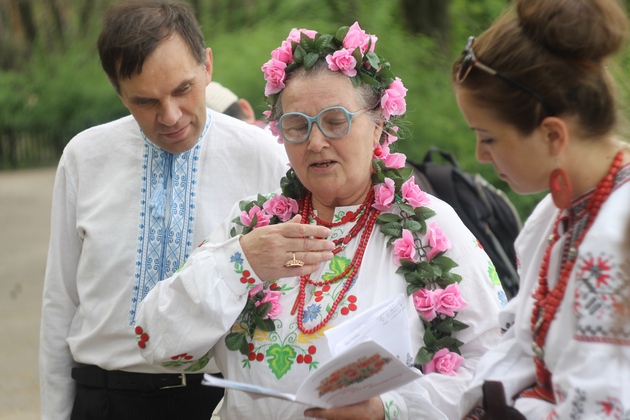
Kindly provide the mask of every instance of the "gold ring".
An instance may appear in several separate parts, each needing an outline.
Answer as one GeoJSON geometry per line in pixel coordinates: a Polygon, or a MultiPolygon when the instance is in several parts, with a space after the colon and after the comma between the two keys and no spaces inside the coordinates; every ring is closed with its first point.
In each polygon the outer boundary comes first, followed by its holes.
{"type": "Polygon", "coordinates": [[[303,261],[296,259],[295,253],[292,253],[292,259],[287,261],[284,265],[284,267],[289,268],[296,268],[301,267],[305,264],[304,261],[303,261]]]}

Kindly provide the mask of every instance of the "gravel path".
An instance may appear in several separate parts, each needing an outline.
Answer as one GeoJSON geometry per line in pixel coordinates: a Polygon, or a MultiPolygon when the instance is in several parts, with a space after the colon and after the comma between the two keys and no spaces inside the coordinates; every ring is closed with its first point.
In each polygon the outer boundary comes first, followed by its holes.
{"type": "Polygon", "coordinates": [[[50,228],[50,211],[55,168],[42,168],[25,170],[0,172],[0,379],[0,419],[13,420],[40,419],[38,359],[39,331],[43,282],[50,228]]]}

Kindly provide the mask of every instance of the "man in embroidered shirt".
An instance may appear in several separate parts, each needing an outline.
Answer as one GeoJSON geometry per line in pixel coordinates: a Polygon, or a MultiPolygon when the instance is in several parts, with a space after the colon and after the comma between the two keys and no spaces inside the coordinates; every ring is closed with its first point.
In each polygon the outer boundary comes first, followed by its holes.
{"type": "Polygon", "coordinates": [[[217,401],[212,389],[201,385],[201,375],[175,375],[146,363],[135,346],[128,346],[135,334],[135,312],[138,304],[157,282],[172,275],[204,237],[223,221],[233,204],[249,194],[275,189],[287,166],[284,150],[263,130],[206,108],[205,89],[212,76],[212,54],[189,7],[180,3],[124,2],[113,7],[106,16],[98,44],[101,62],[110,82],[132,115],[83,131],[69,142],[60,160],[54,188],[50,244],[43,299],[40,348],[42,419],[90,419],[97,414],[106,419],[209,419],[217,401]]]}

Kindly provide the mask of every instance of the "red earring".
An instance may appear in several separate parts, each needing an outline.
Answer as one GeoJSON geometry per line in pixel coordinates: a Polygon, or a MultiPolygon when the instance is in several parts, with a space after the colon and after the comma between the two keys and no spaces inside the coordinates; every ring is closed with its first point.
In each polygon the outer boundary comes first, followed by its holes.
{"type": "Polygon", "coordinates": [[[565,209],[569,207],[573,197],[572,186],[567,173],[563,168],[556,168],[551,172],[549,180],[549,188],[554,204],[560,209],[565,209]]]}

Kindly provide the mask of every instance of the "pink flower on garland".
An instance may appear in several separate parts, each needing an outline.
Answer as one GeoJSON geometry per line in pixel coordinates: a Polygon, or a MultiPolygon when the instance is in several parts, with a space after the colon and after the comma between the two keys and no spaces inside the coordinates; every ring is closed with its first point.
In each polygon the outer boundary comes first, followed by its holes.
{"type": "Polygon", "coordinates": [[[404,86],[400,78],[396,77],[394,81],[390,84],[389,88],[385,90],[381,100],[381,108],[382,108],[384,116],[388,121],[391,115],[403,115],[406,111],[406,105],[405,98],[407,90],[404,86]]]}
{"type": "Polygon", "coordinates": [[[291,42],[287,40],[282,42],[281,46],[277,48],[271,52],[271,56],[275,59],[284,63],[289,64],[293,61],[293,55],[291,42]]]}
{"type": "Polygon", "coordinates": [[[399,169],[404,167],[406,162],[406,155],[402,153],[391,153],[384,159],[386,167],[392,168],[399,169]]]}
{"type": "Polygon", "coordinates": [[[299,29],[293,28],[290,32],[287,41],[291,42],[291,41],[299,43],[301,38],[301,33],[303,33],[309,37],[309,38],[313,39],[317,33],[316,31],[312,30],[303,29],[299,29]]]}
{"type": "Polygon", "coordinates": [[[284,80],[286,76],[285,69],[287,64],[279,60],[272,58],[261,67],[261,69],[264,73],[264,79],[266,80],[265,95],[268,96],[279,92],[285,88],[284,80]]]}
{"type": "Polygon", "coordinates": [[[253,297],[254,296],[263,289],[263,285],[261,284],[259,284],[250,289],[248,293],[249,297],[253,297]]]}
{"type": "Polygon", "coordinates": [[[335,51],[331,56],[330,54],[326,56],[326,60],[331,71],[340,71],[348,77],[352,77],[356,76],[357,72],[356,68],[355,68],[357,64],[356,60],[352,55],[351,51],[344,49],[335,51]]]}
{"type": "Polygon", "coordinates": [[[430,200],[425,192],[420,189],[415,183],[415,178],[412,176],[406,181],[402,184],[401,191],[402,197],[414,208],[426,206],[430,203],[430,200]]]}
{"type": "Polygon", "coordinates": [[[392,242],[393,247],[394,261],[397,265],[400,265],[400,260],[403,259],[415,262],[417,262],[416,258],[417,252],[413,235],[410,231],[406,229],[402,229],[402,236],[392,242]]]}
{"type": "Polygon", "coordinates": [[[374,186],[375,196],[375,201],[372,206],[378,210],[385,211],[389,209],[394,201],[395,195],[395,184],[393,180],[389,178],[385,178],[384,183],[378,184],[374,186]]]}
{"type": "Polygon", "coordinates": [[[456,312],[458,312],[467,307],[467,303],[462,297],[457,282],[449,285],[444,289],[439,289],[434,291],[435,299],[435,311],[450,317],[454,317],[456,312]]]}
{"type": "Polygon", "coordinates": [[[430,260],[434,258],[439,253],[447,251],[451,246],[451,242],[440,227],[434,222],[428,226],[426,237],[427,243],[431,248],[427,253],[427,259],[430,260]]]}
{"type": "Polygon", "coordinates": [[[283,293],[279,291],[265,290],[265,296],[261,300],[255,303],[256,308],[262,304],[268,302],[272,303],[272,307],[265,318],[274,319],[278,318],[282,313],[282,308],[280,304],[280,299],[283,293]]]}
{"type": "Polygon", "coordinates": [[[263,211],[260,207],[255,205],[248,212],[244,211],[240,213],[240,219],[241,223],[245,226],[250,226],[252,222],[255,217],[257,218],[254,228],[270,225],[270,216],[263,211]]]}
{"type": "Polygon", "coordinates": [[[431,361],[423,366],[423,370],[424,374],[436,372],[449,376],[455,376],[457,369],[464,363],[464,358],[460,355],[450,351],[446,348],[443,348],[436,352],[431,361]]]}
{"type": "Polygon", "coordinates": [[[417,313],[427,321],[432,321],[437,316],[435,308],[436,302],[435,296],[432,290],[425,289],[420,289],[413,293],[413,302],[417,313]]]}
{"type": "Polygon", "coordinates": [[[361,54],[365,54],[368,49],[369,44],[369,51],[373,52],[375,47],[376,42],[378,38],[373,35],[366,34],[366,32],[360,28],[358,22],[355,22],[349,29],[346,35],[343,40],[343,47],[351,51],[358,47],[360,47],[361,54]],[[370,38],[371,40],[371,46],[370,43],[370,38]]]}
{"type": "Polygon", "coordinates": [[[292,198],[285,197],[277,193],[274,197],[267,201],[263,204],[263,208],[265,212],[273,216],[277,216],[282,222],[288,221],[292,216],[294,214],[298,212],[298,205],[297,201],[292,198]]]}

